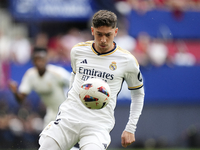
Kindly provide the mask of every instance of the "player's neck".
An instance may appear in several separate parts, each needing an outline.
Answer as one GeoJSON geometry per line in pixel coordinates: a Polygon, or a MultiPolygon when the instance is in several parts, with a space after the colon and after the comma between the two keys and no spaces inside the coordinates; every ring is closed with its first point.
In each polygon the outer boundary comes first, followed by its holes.
{"type": "Polygon", "coordinates": [[[38,70],[39,76],[43,76],[45,74],[46,70],[46,69],[42,70],[38,70]]]}
{"type": "Polygon", "coordinates": [[[114,50],[112,49],[115,49],[115,43],[114,41],[112,45],[108,50],[104,51],[103,51],[97,48],[99,47],[95,46],[95,43],[93,43],[93,47],[95,50],[96,51],[100,54],[107,53],[114,50]]]}

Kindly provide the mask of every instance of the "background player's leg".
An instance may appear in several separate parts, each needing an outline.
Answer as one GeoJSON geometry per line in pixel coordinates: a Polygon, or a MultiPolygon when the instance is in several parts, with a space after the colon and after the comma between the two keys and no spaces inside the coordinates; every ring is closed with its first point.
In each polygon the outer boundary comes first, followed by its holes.
{"type": "Polygon", "coordinates": [[[87,144],[83,146],[80,150],[102,150],[101,147],[100,147],[97,145],[93,143],[89,143],[91,144],[87,144]]]}

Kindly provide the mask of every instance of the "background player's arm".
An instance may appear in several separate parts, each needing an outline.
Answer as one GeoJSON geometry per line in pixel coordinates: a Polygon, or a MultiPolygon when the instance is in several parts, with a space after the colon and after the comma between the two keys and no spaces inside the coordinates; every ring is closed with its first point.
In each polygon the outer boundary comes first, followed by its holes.
{"type": "Polygon", "coordinates": [[[27,95],[28,94],[23,93],[19,93],[18,90],[18,86],[17,82],[13,81],[10,81],[9,83],[9,87],[11,91],[14,95],[18,103],[22,103],[25,99],[27,95]]]}

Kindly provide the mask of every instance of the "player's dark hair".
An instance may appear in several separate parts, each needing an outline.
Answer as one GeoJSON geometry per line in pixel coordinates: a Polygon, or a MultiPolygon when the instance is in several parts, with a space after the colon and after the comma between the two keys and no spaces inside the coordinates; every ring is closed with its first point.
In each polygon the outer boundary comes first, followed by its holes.
{"type": "Polygon", "coordinates": [[[38,56],[42,54],[44,56],[48,55],[47,54],[47,49],[42,47],[34,47],[32,53],[32,58],[33,60],[35,56],[38,56]]]}
{"type": "Polygon", "coordinates": [[[33,54],[39,52],[43,52],[47,53],[47,49],[42,47],[34,47],[33,50],[33,54]]]}
{"type": "Polygon", "coordinates": [[[101,10],[97,12],[96,12],[93,17],[92,20],[92,26],[95,28],[102,27],[100,26],[105,26],[115,28],[117,25],[117,15],[116,17],[115,13],[112,12],[107,10],[101,10]]]}

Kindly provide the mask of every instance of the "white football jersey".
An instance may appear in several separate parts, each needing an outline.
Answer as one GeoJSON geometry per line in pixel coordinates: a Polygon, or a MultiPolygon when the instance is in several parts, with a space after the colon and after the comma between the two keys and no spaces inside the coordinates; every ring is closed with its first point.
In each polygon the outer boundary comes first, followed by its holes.
{"type": "Polygon", "coordinates": [[[37,69],[34,67],[28,69],[22,79],[22,81],[19,87],[19,92],[21,93],[28,94],[33,90],[39,95],[42,101],[45,105],[47,109],[47,113],[45,117],[45,124],[51,122],[49,121],[55,120],[55,118],[57,114],[59,105],[63,102],[66,98],[64,91],[65,88],[69,86],[70,74],[70,73],[63,68],[55,65],[48,64],[46,67],[46,71],[44,75],[42,76],[39,75],[37,69]]]}
{"type": "Polygon", "coordinates": [[[117,96],[121,89],[123,81],[126,81],[129,89],[134,90],[143,87],[142,77],[140,73],[138,62],[132,54],[126,50],[124,50],[115,44],[115,48],[111,51],[107,53],[100,54],[94,49],[93,44],[94,41],[86,41],[88,42],[83,42],[76,45],[72,48],[71,53],[71,63],[73,71],[75,75],[74,81],[71,88],[68,93],[68,96],[66,100],[60,107],[61,112],[66,112],[66,114],[69,118],[76,119],[80,120],[84,122],[89,122],[107,129],[109,132],[114,126],[115,121],[114,116],[114,111],[116,104],[117,96]],[[109,84],[111,91],[111,98],[109,104],[105,107],[101,109],[97,110],[91,109],[86,108],[82,103],[79,97],[79,91],[82,83],[90,78],[99,78],[105,81],[109,84]]]}

